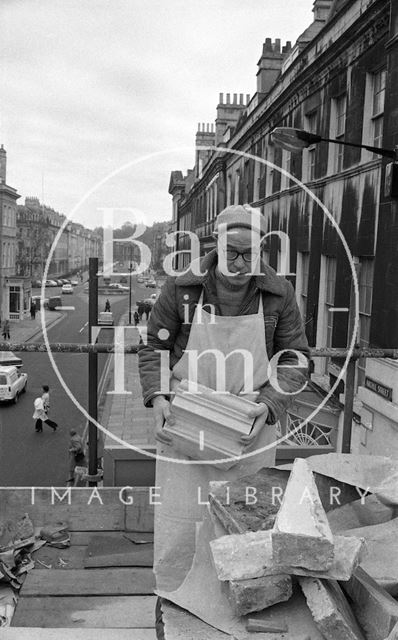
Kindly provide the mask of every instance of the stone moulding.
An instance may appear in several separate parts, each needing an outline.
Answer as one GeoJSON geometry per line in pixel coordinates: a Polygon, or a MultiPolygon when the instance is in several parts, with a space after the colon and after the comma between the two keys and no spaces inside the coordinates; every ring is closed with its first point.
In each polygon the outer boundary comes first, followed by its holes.
{"type": "Polygon", "coordinates": [[[197,459],[216,459],[242,455],[243,447],[239,437],[250,434],[255,418],[248,417],[249,411],[258,405],[246,399],[229,393],[219,393],[201,385],[197,385],[199,393],[189,393],[188,381],[183,380],[177,389],[171,407],[176,422],[172,425],[165,424],[164,431],[172,436],[175,446],[183,453],[197,459]]]}

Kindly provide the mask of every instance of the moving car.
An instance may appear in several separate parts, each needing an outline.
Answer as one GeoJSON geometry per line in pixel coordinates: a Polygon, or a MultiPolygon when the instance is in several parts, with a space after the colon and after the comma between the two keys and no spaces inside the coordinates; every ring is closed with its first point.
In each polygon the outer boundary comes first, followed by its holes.
{"type": "Polygon", "coordinates": [[[129,291],[129,287],[121,284],[119,283],[112,283],[108,285],[109,290],[110,289],[115,289],[122,292],[126,292],[129,291]]]}
{"type": "Polygon", "coordinates": [[[78,281],[75,279],[71,279],[70,282],[71,285],[76,286],[78,285],[78,281]]]}
{"type": "Polygon", "coordinates": [[[50,296],[48,300],[48,309],[50,310],[54,310],[58,307],[62,307],[62,300],[60,296],[50,296]]]}
{"type": "Polygon", "coordinates": [[[146,287],[151,288],[156,288],[157,284],[155,280],[148,280],[145,285],[146,287]]]}
{"type": "Polygon", "coordinates": [[[20,394],[26,391],[27,383],[27,374],[25,373],[19,372],[16,366],[0,366],[0,401],[12,401],[16,404],[18,402],[20,394]]]}
{"type": "Polygon", "coordinates": [[[37,312],[41,307],[42,305],[44,308],[48,307],[48,298],[46,298],[42,299],[40,295],[35,295],[34,297],[33,295],[31,299],[35,304],[37,312]]]}
{"type": "Polygon", "coordinates": [[[73,288],[72,284],[63,284],[62,286],[61,293],[64,294],[73,294],[73,288]]]}
{"type": "Polygon", "coordinates": [[[114,323],[113,316],[112,312],[106,312],[104,311],[99,313],[98,320],[98,326],[112,326],[114,323]]]}

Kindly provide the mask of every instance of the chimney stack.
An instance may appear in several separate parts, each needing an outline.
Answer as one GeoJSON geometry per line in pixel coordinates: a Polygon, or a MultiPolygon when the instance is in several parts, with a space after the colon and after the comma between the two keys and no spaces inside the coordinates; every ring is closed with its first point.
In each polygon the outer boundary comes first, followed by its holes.
{"type": "Polygon", "coordinates": [[[215,141],[215,145],[217,146],[222,142],[225,131],[229,127],[234,127],[245,109],[251,95],[246,95],[246,105],[244,101],[244,94],[239,94],[239,99],[237,93],[233,93],[233,103],[230,99],[231,93],[226,93],[226,100],[224,100],[224,93],[219,93],[220,99],[217,109],[215,141]]]}
{"type": "Polygon", "coordinates": [[[3,146],[3,144],[1,144],[0,153],[0,183],[5,184],[6,184],[6,174],[7,156],[6,151],[3,146]]]}
{"type": "Polygon", "coordinates": [[[333,2],[333,0],[314,0],[312,12],[314,13],[314,21],[321,21],[325,22],[328,18],[333,2]]]}
{"type": "Polygon", "coordinates": [[[280,73],[284,59],[291,49],[291,42],[287,41],[283,47],[281,53],[281,41],[278,37],[273,44],[272,38],[266,38],[264,43],[261,57],[258,63],[257,82],[257,92],[259,93],[268,94],[275,83],[280,73]]]}

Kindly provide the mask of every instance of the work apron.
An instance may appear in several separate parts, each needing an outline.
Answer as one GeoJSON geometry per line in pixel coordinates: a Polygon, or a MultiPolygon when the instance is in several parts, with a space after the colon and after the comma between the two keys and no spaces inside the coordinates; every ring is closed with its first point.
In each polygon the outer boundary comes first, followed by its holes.
{"type": "MultiPolygon", "coordinates": [[[[207,499],[209,481],[230,481],[257,472],[260,468],[273,466],[275,462],[275,447],[271,447],[242,460],[227,470],[204,464],[184,464],[173,462],[173,459],[190,460],[170,446],[158,443],[158,454],[170,458],[169,462],[158,458],[156,466],[156,482],[161,498],[155,508],[155,531],[154,568],[158,589],[170,590],[178,587],[190,568],[195,549],[195,523],[202,520],[207,499]],[[175,582],[169,575],[175,575],[175,582]]],[[[253,360],[253,381],[252,388],[255,392],[267,382],[268,360],[266,346],[263,306],[261,295],[257,313],[240,316],[215,316],[204,310],[202,293],[192,323],[186,350],[173,368],[171,384],[172,390],[178,380],[189,379],[189,360],[187,352],[195,350],[198,355],[209,349],[221,351],[226,357],[232,350],[242,349],[251,353],[253,360]]],[[[226,360],[225,390],[253,401],[256,396],[241,393],[245,388],[243,358],[237,353],[226,360]]],[[[216,390],[216,371],[214,354],[205,354],[197,360],[197,383],[216,390]]],[[[265,425],[255,443],[255,451],[275,442],[275,425],[265,425]]]]}

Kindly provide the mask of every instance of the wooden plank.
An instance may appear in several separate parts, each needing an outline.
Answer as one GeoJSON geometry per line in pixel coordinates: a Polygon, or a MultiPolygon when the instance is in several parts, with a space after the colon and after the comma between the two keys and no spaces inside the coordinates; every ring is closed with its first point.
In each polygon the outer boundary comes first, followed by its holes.
{"type": "Polygon", "coordinates": [[[398,602],[382,588],[359,566],[355,571],[351,579],[347,582],[342,582],[341,586],[352,600],[352,609],[368,638],[375,640],[385,640],[395,625],[398,621],[398,602]]]}
{"type": "Polygon", "coordinates": [[[45,572],[34,570],[29,573],[21,589],[21,597],[48,596],[74,596],[81,595],[85,596],[108,595],[151,595],[154,591],[154,576],[152,570],[146,568],[128,569],[104,569],[86,570],[72,569],[68,571],[50,570],[45,572]]]}
{"type": "Polygon", "coordinates": [[[66,597],[48,598],[44,597],[30,598],[22,598],[18,603],[11,627],[47,627],[56,628],[60,627],[99,628],[127,628],[153,628],[155,624],[155,614],[156,596],[144,596],[128,597],[66,597]]]}
{"type": "Polygon", "coordinates": [[[56,548],[46,545],[31,555],[35,563],[35,569],[47,571],[48,569],[39,562],[39,560],[49,566],[51,565],[51,570],[58,569],[67,570],[76,569],[80,569],[84,567],[84,559],[86,551],[86,546],[73,546],[63,549],[56,548]]]}
{"type": "Polygon", "coordinates": [[[82,629],[76,628],[71,629],[35,628],[0,628],[0,640],[156,640],[156,633],[155,629],[100,629],[90,629],[86,628],[82,629]]]}
{"type": "MultiPolygon", "coordinates": [[[[71,540],[71,545],[82,546],[88,546],[90,541],[93,536],[100,537],[106,537],[110,535],[110,532],[106,531],[101,532],[93,531],[85,531],[81,532],[77,531],[78,532],[71,532],[70,536],[71,540]]],[[[134,541],[144,541],[148,543],[153,542],[154,538],[153,532],[138,532],[132,531],[130,532],[119,532],[119,535],[126,537],[134,541]]]]}
{"type": "Polygon", "coordinates": [[[8,520],[14,520],[27,512],[35,526],[63,521],[67,522],[69,529],[73,531],[96,530],[120,530],[124,529],[125,511],[125,506],[120,499],[118,488],[97,488],[61,487],[8,489],[0,487],[0,522],[4,523],[8,520]]]}
{"type": "Polygon", "coordinates": [[[140,566],[153,567],[153,544],[136,544],[122,535],[118,534],[109,534],[106,536],[93,536],[88,545],[85,552],[84,563],[85,568],[117,567],[140,566]]]}

